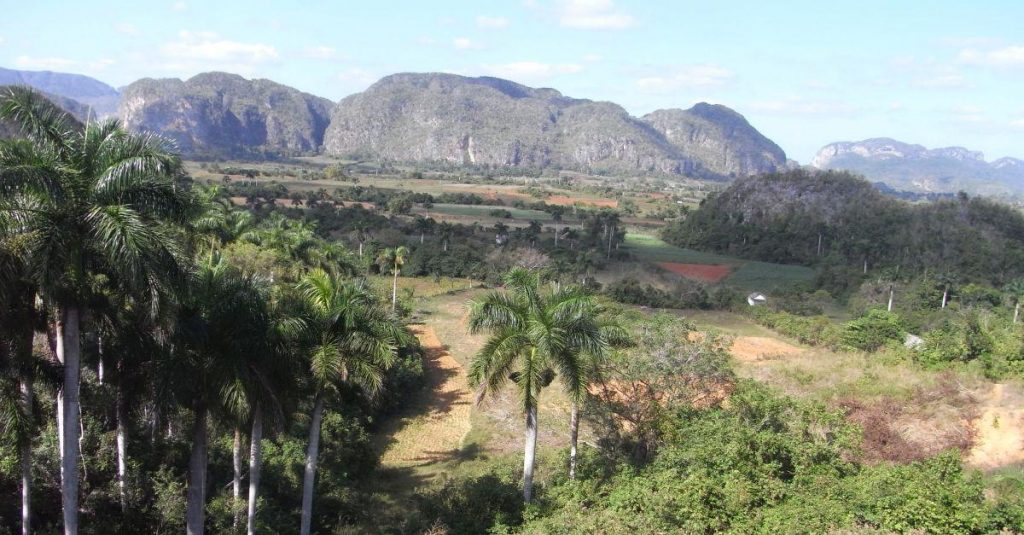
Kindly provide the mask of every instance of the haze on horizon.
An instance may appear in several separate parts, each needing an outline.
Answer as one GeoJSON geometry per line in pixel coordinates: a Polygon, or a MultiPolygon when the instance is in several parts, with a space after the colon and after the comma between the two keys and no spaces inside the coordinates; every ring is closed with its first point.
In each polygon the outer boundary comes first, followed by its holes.
{"type": "Polygon", "coordinates": [[[0,25],[0,65],[11,68],[82,73],[120,87],[142,77],[186,77],[214,69],[270,79],[334,100],[362,90],[384,75],[406,71],[436,71],[507,78],[527,85],[553,87],[572,97],[614,101],[638,116],[659,108],[688,107],[699,100],[725,104],[744,114],[757,129],[781,145],[789,156],[806,164],[820,147],[833,141],[889,137],[933,147],[957,145],[984,152],[988,161],[1005,156],[1024,158],[1019,139],[1024,133],[1024,39],[1019,30],[1024,4],[1003,0],[974,3],[949,1],[892,3],[878,0],[849,4],[791,1],[783,8],[756,1],[704,2],[584,0],[530,0],[514,2],[401,2],[382,10],[376,4],[341,5],[325,2],[301,7],[266,1],[204,3],[172,0],[148,5],[122,0],[97,1],[75,5],[45,0],[10,6],[0,25]]]}

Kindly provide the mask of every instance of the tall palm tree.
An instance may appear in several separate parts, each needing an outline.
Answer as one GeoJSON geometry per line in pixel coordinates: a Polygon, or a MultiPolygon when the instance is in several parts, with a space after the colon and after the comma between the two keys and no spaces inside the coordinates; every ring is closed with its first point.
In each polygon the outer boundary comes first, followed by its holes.
{"type": "Polygon", "coordinates": [[[379,253],[376,262],[383,272],[385,270],[391,270],[393,277],[392,300],[391,309],[393,313],[395,311],[397,302],[397,279],[402,267],[407,259],[409,252],[407,248],[403,246],[385,249],[379,253]]]}
{"type": "Polygon", "coordinates": [[[233,419],[247,408],[252,400],[248,394],[246,377],[250,372],[252,360],[266,353],[268,325],[265,291],[259,281],[254,277],[243,275],[231,267],[218,254],[214,253],[199,263],[180,305],[173,333],[174,354],[157,373],[166,378],[165,386],[170,391],[159,395],[173,395],[193,413],[192,445],[188,474],[186,530],[189,535],[199,535],[204,531],[208,438],[207,422],[211,413],[233,419]]]}
{"type": "Polygon", "coordinates": [[[471,384],[479,388],[478,401],[499,389],[511,380],[519,391],[526,424],[524,454],[524,501],[531,502],[533,492],[533,477],[537,432],[537,408],[540,391],[552,382],[557,371],[570,391],[585,389],[582,360],[575,357],[582,353],[599,354],[605,345],[600,326],[590,312],[594,307],[592,297],[578,287],[553,285],[546,291],[542,289],[537,272],[516,267],[505,276],[505,292],[494,292],[471,302],[469,326],[472,333],[489,332],[490,337],[470,364],[469,377],[471,384]]]}
{"type": "Polygon", "coordinates": [[[1021,304],[1021,300],[1024,299],[1024,278],[1019,278],[1008,283],[1004,289],[1005,292],[1011,296],[1014,301],[1014,310],[1013,323],[1015,324],[1019,322],[1021,304]]]}
{"type": "Polygon", "coordinates": [[[383,375],[396,359],[398,347],[408,341],[408,335],[393,316],[386,311],[362,282],[344,282],[321,270],[313,270],[300,283],[298,288],[305,309],[300,336],[309,365],[314,396],[304,477],[300,535],[308,535],[311,528],[314,484],[319,450],[320,428],[324,410],[325,398],[338,382],[352,382],[373,393],[381,387],[383,375]]]}
{"type": "Polygon", "coordinates": [[[448,251],[449,242],[454,234],[455,228],[452,224],[446,221],[442,221],[439,226],[439,233],[442,243],[443,251],[446,252],[448,251]]]}
{"type": "Polygon", "coordinates": [[[125,133],[116,120],[82,126],[32,90],[12,87],[0,94],[0,118],[17,124],[25,139],[0,142],[0,202],[19,222],[16,232],[26,237],[26,262],[41,293],[56,309],[57,356],[63,365],[63,383],[58,395],[64,532],[71,535],[78,532],[78,473],[80,414],[79,391],[80,367],[80,321],[87,299],[90,273],[103,272],[113,274],[124,286],[144,293],[163,287],[177,265],[177,240],[165,223],[182,221],[189,205],[185,191],[176,189],[173,181],[180,169],[180,160],[169,151],[167,142],[158,136],[125,133]]]}
{"type": "Polygon", "coordinates": [[[31,490],[32,486],[31,469],[31,442],[37,426],[34,410],[35,404],[34,385],[36,376],[32,348],[33,331],[39,329],[42,317],[35,307],[35,286],[31,283],[22,254],[22,248],[9,232],[10,226],[5,213],[0,210],[0,435],[13,441],[17,449],[21,474],[21,535],[28,535],[31,531],[31,490]]]}
{"type": "Polygon", "coordinates": [[[414,221],[414,225],[416,229],[420,235],[420,244],[424,244],[425,235],[428,231],[429,233],[433,227],[434,221],[426,217],[421,216],[417,216],[414,221]]]}

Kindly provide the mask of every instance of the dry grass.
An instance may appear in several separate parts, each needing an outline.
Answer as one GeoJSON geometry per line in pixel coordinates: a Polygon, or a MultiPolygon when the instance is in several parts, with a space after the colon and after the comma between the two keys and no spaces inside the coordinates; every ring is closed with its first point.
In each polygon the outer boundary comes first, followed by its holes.
{"type": "MultiPolygon", "coordinates": [[[[470,420],[473,427],[466,442],[475,442],[482,450],[492,453],[508,453],[521,451],[524,419],[519,396],[513,385],[509,385],[494,396],[485,398],[481,404],[473,408],[470,420]]],[[[466,368],[486,339],[483,335],[469,335],[466,320],[468,300],[482,294],[481,289],[424,300],[421,304],[425,317],[425,322],[431,327],[456,361],[466,368]]],[[[557,380],[542,392],[538,412],[538,441],[541,447],[563,447],[568,445],[568,426],[571,404],[563,392],[557,380]]],[[[586,439],[586,432],[582,431],[581,438],[586,439]]]]}
{"type": "Polygon", "coordinates": [[[426,465],[454,458],[461,449],[463,440],[470,430],[470,415],[472,400],[464,369],[451,356],[430,327],[418,325],[410,328],[418,338],[425,353],[424,366],[426,385],[419,398],[411,403],[415,410],[415,416],[390,421],[380,435],[386,438],[386,445],[381,460],[382,465],[389,467],[426,465]]]}

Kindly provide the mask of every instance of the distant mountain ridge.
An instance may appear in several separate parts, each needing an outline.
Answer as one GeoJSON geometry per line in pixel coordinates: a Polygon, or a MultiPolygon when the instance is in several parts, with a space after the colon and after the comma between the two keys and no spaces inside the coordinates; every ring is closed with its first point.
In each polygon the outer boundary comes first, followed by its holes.
{"type": "Polygon", "coordinates": [[[0,68],[0,85],[28,85],[48,94],[73,100],[88,108],[92,108],[97,115],[102,117],[112,115],[116,112],[121,92],[105,83],[84,75],[46,71],[26,71],[0,68]]]}
{"type": "Polygon", "coordinates": [[[582,169],[597,172],[656,172],[718,177],[739,176],[768,172],[784,167],[787,159],[781,149],[759,133],[739,114],[722,106],[700,104],[689,110],[662,110],[641,118],[632,117],[618,104],[567,97],[551,88],[533,88],[498,78],[484,77],[474,78],[442,73],[401,73],[385,77],[361,93],[346,97],[334,108],[324,142],[324,153],[340,156],[376,157],[409,162],[443,161],[466,164],[582,169]]]}
{"type": "Polygon", "coordinates": [[[31,85],[77,117],[117,115],[130,130],[158,133],[174,140],[187,158],[270,157],[323,153],[340,156],[408,162],[447,162],[456,164],[581,170],[598,173],[652,173],[724,178],[771,172],[790,166],[782,149],[755,129],[742,115],[724,106],[700,103],[689,109],[665,109],[635,118],[618,104],[567,97],[553,88],[533,88],[504,79],[435,73],[400,73],[385,77],[366,90],[335,103],[268,80],[252,80],[222,72],[202,73],[187,80],[143,78],[119,90],[82,75],[0,69],[0,82],[31,85]],[[113,110],[99,106],[102,102],[118,104],[113,110]]]}
{"type": "Polygon", "coordinates": [[[232,157],[309,154],[320,151],[333,102],[265,79],[248,80],[235,74],[212,72],[197,75],[184,81],[177,79],[142,79],[125,87],[118,114],[130,130],[156,132],[173,139],[185,155],[205,157],[232,157]]]}
{"type": "Polygon", "coordinates": [[[862,174],[870,180],[881,182],[894,189],[917,192],[936,193],[948,193],[962,190],[971,193],[991,194],[1024,192],[1024,161],[1013,158],[1001,158],[990,163],[985,160],[983,153],[960,147],[951,147],[928,149],[920,145],[906,143],[888,138],[875,138],[856,142],[840,142],[827,145],[818,152],[810,164],[817,169],[842,169],[862,174]]]}

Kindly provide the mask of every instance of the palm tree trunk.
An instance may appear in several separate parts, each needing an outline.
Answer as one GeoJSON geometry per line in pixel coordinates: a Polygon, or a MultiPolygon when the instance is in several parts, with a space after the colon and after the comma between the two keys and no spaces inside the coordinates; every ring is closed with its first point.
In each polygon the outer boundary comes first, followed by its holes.
{"type": "Polygon", "coordinates": [[[524,482],[523,495],[525,503],[530,503],[532,499],[533,489],[533,476],[537,435],[537,410],[536,403],[527,410],[526,417],[526,426],[524,456],[524,482]]]}
{"type": "Polygon", "coordinates": [[[311,526],[314,486],[320,436],[320,430],[324,406],[322,394],[318,392],[315,401],[311,420],[303,486],[300,535],[309,535],[311,526]]]}
{"type": "Polygon", "coordinates": [[[255,523],[262,455],[263,416],[261,407],[257,405],[254,413],[250,444],[249,477],[249,482],[247,532],[248,535],[255,535],[256,527],[255,523]]]}
{"type": "Polygon", "coordinates": [[[363,241],[359,241],[358,254],[359,258],[362,258],[363,256],[363,241]]]}
{"type": "Polygon", "coordinates": [[[242,430],[236,425],[234,431],[233,454],[233,479],[232,483],[233,489],[233,503],[234,517],[233,526],[237,527],[240,521],[241,511],[241,495],[242,463],[242,430]]]}
{"type": "Polygon", "coordinates": [[[186,535],[202,535],[204,531],[206,487],[207,451],[207,412],[205,406],[199,405],[195,411],[195,417],[192,449],[189,464],[189,477],[187,494],[186,535]]]}
{"type": "Polygon", "coordinates": [[[117,476],[120,502],[122,513],[127,511],[126,481],[127,469],[127,435],[126,437],[127,414],[124,389],[123,369],[118,375],[118,390],[116,400],[116,438],[117,460],[117,476]]]}
{"type": "Polygon", "coordinates": [[[398,269],[395,269],[393,273],[394,273],[393,278],[393,284],[392,305],[392,312],[396,311],[397,295],[397,283],[398,269]]]}
{"type": "Polygon", "coordinates": [[[104,360],[103,355],[103,339],[102,335],[97,335],[97,349],[98,359],[97,372],[98,382],[100,385],[104,384],[105,372],[104,360]]]}
{"type": "Polygon", "coordinates": [[[890,312],[892,311],[894,294],[894,290],[892,286],[890,286],[889,291],[889,296],[888,300],[887,311],[890,312]]]}
{"type": "Polygon", "coordinates": [[[577,450],[579,430],[579,406],[578,402],[574,400],[572,404],[570,420],[570,455],[569,478],[575,480],[577,461],[577,450]]]}
{"type": "Polygon", "coordinates": [[[1014,315],[1013,324],[1017,324],[1019,320],[1020,307],[1020,303],[1018,300],[1016,304],[1015,303],[1014,315]]]}
{"type": "Polygon", "coordinates": [[[424,234],[425,233],[421,232],[420,239],[420,244],[423,244],[424,242],[424,234]]]}
{"type": "MultiPolygon", "coordinates": [[[[30,437],[22,437],[19,443],[19,455],[21,474],[21,500],[22,535],[29,535],[31,531],[31,481],[32,454],[30,437]]],[[[22,377],[20,386],[22,402],[27,410],[31,411],[34,396],[32,382],[28,377],[22,377]]]]}
{"type": "Polygon", "coordinates": [[[941,306],[942,309],[946,308],[946,307],[948,300],[948,287],[947,285],[944,289],[941,306]]]}
{"type": "Polygon", "coordinates": [[[80,422],[80,345],[79,330],[80,310],[76,305],[59,307],[58,334],[58,347],[62,349],[61,355],[64,366],[61,406],[61,462],[63,518],[65,535],[76,535],[78,531],[78,501],[79,479],[78,475],[80,422]]]}

